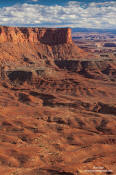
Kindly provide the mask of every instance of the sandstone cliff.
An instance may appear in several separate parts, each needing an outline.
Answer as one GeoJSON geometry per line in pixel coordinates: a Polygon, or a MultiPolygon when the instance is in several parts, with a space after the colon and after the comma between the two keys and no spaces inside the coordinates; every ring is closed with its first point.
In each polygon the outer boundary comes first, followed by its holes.
{"type": "Polygon", "coordinates": [[[38,43],[38,42],[51,45],[54,45],[68,43],[72,43],[71,30],[70,28],[56,28],[58,29],[52,28],[34,28],[28,27],[30,28],[22,27],[11,27],[1,26],[0,29],[0,43],[7,42],[14,42],[16,43],[21,42],[19,43],[27,42],[31,42],[38,43]]]}
{"type": "Polygon", "coordinates": [[[22,59],[28,58],[29,62],[37,62],[41,65],[48,61],[52,62],[53,60],[60,59],[78,59],[87,57],[88,59],[88,54],[77,46],[72,40],[71,32],[71,28],[49,28],[19,27],[14,27],[0,26],[0,54],[1,52],[0,58],[0,62],[4,62],[5,66],[6,64],[6,59],[9,66],[8,59],[10,62],[14,61],[16,65],[17,64],[19,59],[20,65],[25,64],[25,61],[22,59]]]}

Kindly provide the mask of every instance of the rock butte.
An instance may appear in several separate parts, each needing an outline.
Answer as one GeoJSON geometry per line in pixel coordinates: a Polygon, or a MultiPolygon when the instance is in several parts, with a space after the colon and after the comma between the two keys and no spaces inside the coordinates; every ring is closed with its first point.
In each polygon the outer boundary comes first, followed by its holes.
{"type": "Polygon", "coordinates": [[[68,43],[72,43],[71,30],[70,28],[37,28],[15,27],[11,27],[1,26],[0,29],[0,43],[5,42],[15,42],[17,43],[22,42],[20,43],[28,42],[32,42],[36,43],[40,42],[41,43],[53,45],[60,44],[68,43]]]}
{"type": "Polygon", "coordinates": [[[71,30],[70,28],[34,28],[28,27],[30,28],[24,27],[13,27],[1,26],[0,29],[0,43],[1,45],[0,50],[1,54],[0,57],[0,61],[5,59],[8,60],[12,60],[16,61],[18,59],[22,59],[20,58],[24,56],[22,55],[27,55],[32,52],[33,54],[37,59],[41,59],[46,57],[52,59],[60,59],[58,58],[67,59],[71,59],[87,57],[89,55],[85,51],[81,49],[72,41],[71,30]],[[5,49],[8,48],[7,50],[5,49]]]}

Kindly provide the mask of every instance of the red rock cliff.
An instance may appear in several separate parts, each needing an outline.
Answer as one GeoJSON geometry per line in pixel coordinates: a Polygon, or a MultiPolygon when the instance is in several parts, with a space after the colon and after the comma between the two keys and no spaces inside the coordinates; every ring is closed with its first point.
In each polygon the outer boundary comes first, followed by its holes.
{"type": "Polygon", "coordinates": [[[30,28],[22,27],[12,27],[0,26],[0,43],[7,42],[17,42],[15,43],[22,42],[40,42],[45,44],[49,44],[52,45],[57,44],[72,43],[71,30],[70,28],[34,28],[28,27],[30,28]]]}

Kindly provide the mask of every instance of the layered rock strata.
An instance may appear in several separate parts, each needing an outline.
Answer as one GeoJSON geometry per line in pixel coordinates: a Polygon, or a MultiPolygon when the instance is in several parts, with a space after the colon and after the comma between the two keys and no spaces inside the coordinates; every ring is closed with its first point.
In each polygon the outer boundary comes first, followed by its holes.
{"type": "Polygon", "coordinates": [[[31,42],[38,43],[38,42],[51,45],[60,44],[68,43],[72,43],[71,30],[70,28],[56,28],[58,29],[52,28],[34,28],[28,27],[30,28],[22,27],[12,27],[0,26],[0,43],[7,42],[21,43],[26,42],[31,42]]]}

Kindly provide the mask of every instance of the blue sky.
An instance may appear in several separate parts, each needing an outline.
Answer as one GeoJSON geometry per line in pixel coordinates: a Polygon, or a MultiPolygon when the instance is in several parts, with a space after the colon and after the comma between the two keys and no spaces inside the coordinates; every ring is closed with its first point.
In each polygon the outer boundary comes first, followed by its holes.
{"type": "MultiPolygon", "coordinates": [[[[14,5],[18,3],[22,3],[20,4],[24,3],[35,4],[50,5],[48,6],[52,5],[56,5],[56,4],[60,5],[64,5],[68,2],[70,1],[68,0],[0,0],[0,7],[6,6],[10,6],[14,5]]],[[[99,3],[100,2],[110,2],[113,0],[74,0],[72,1],[86,3],[87,4],[93,2],[99,3]]]]}
{"type": "Polygon", "coordinates": [[[93,28],[104,28],[116,29],[116,0],[64,0],[0,0],[0,25],[19,26],[23,26],[54,27],[74,27],[93,28]]]}

